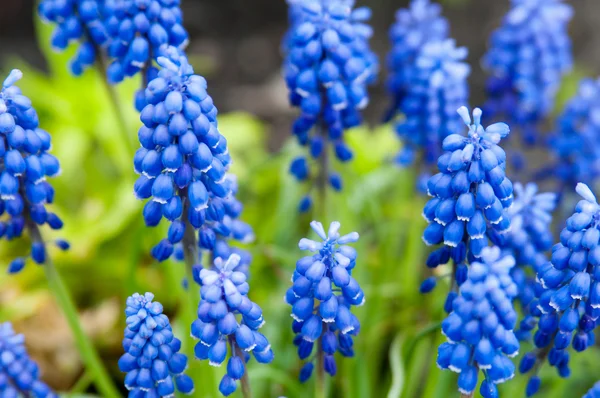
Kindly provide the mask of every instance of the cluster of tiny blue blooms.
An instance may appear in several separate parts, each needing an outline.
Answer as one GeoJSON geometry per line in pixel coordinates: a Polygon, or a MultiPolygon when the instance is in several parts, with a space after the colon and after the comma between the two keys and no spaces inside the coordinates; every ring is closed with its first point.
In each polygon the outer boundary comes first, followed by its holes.
{"type": "MultiPolygon", "coordinates": [[[[345,357],[353,357],[353,338],[360,330],[360,324],[355,315],[351,313],[351,306],[361,306],[365,300],[364,293],[355,279],[350,275],[356,264],[357,251],[346,244],[356,242],[360,236],[355,232],[340,236],[340,222],[332,222],[327,233],[320,222],[312,221],[311,227],[323,242],[303,238],[299,243],[299,249],[315,253],[298,260],[292,280],[294,285],[286,291],[285,301],[292,306],[293,330],[296,335],[294,343],[298,348],[298,355],[301,360],[307,359],[311,356],[316,341],[322,353],[316,355],[324,355],[323,365],[324,371],[333,376],[337,369],[334,355],[337,351],[345,357]]],[[[314,356],[301,369],[299,377],[301,382],[306,381],[311,375],[314,368],[314,356]]]]}
{"type": "Polygon", "coordinates": [[[523,315],[517,335],[520,341],[530,340],[530,332],[536,325],[535,317],[531,313],[531,306],[535,304],[536,274],[540,268],[548,262],[546,253],[552,247],[553,239],[551,230],[552,214],[556,206],[557,196],[554,192],[539,193],[536,183],[530,183],[524,186],[520,183],[514,183],[514,203],[507,211],[511,219],[511,230],[506,234],[493,236],[492,241],[506,252],[514,256],[516,260],[516,265],[511,271],[511,276],[519,289],[517,299],[520,303],[523,315]]]}
{"type": "MultiPolygon", "coordinates": [[[[107,77],[110,83],[118,83],[126,77],[131,77],[143,69],[147,68],[145,79],[149,81],[156,76],[156,71],[153,67],[153,61],[162,54],[161,47],[166,46],[173,46],[183,50],[188,45],[188,34],[182,25],[182,15],[180,7],[180,0],[105,0],[103,9],[104,25],[110,40],[107,49],[108,56],[114,59],[107,69],[107,77]]],[[[136,98],[136,104],[140,99],[136,98]]]]}
{"type": "Polygon", "coordinates": [[[106,46],[108,40],[108,36],[102,20],[102,10],[104,1],[92,0],[44,0],[39,4],[38,13],[43,20],[55,24],[51,41],[52,47],[60,51],[65,50],[71,42],[79,42],[78,50],[70,63],[70,70],[75,75],[81,75],[86,68],[94,64],[99,53],[99,48],[106,46]]]}
{"type": "Polygon", "coordinates": [[[441,14],[441,6],[428,0],[412,0],[408,8],[398,10],[395,15],[395,21],[390,28],[389,37],[392,47],[387,56],[387,67],[389,75],[386,82],[386,87],[393,100],[390,108],[384,119],[389,122],[397,112],[401,111],[401,107],[415,73],[415,65],[422,48],[429,42],[442,41],[448,38],[449,26],[448,22],[441,14]]]}
{"type": "MultiPolygon", "coordinates": [[[[290,101],[292,105],[300,108],[301,114],[294,123],[293,131],[300,144],[308,147],[312,160],[326,155],[331,143],[336,157],[341,163],[352,160],[353,154],[344,141],[344,130],[360,125],[362,121],[361,111],[369,102],[367,84],[375,79],[378,69],[377,59],[369,48],[368,42],[373,30],[364,22],[370,18],[371,12],[366,6],[352,10],[353,1],[333,0],[329,1],[303,0],[292,3],[294,19],[286,40],[284,74],[290,93],[290,101]]],[[[300,156],[291,163],[290,171],[300,182],[312,179],[308,157],[300,156]]],[[[333,189],[341,191],[342,183],[339,174],[331,172],[326,178],[333,189]]],[[[311,200],[306,196],[299,207],[304,212],[310,208],[311,200]]]]}
{"type": "Polygon", "coordinates": [[[556,163],[545,170],[544,177],[553,177],[559,179],[569,186],[573,186],[578,182],[593,184],[600,175],[600,146],[597,141],[597,137],[600,126],[597,115],[600,110],[600,80],[584,79],[580,82],[577,94],[566,104],[564,109],[557,121],[555,134],[550,138],[550,147],[556,158],[556,163]]]}
{"type": "Polygon", "coordinates": [[[247,227],[229,223],[242,210],[239,202],[229,199],[236,182],[227,176],[226,172],[231,161],[226,140],[219,132],[217,126],[217,110],[206,90],[207,86],[204,78],[194,73],[185,56],[171,46],[157,61],[162,68],[155,79],[151,81],[145,91],[147,103],[140,115],[142,123],[138,133],[141,146],[134,156],[135,171],[141,174],[134,186],[135,195],[140,199],[150,199],[142,210],[147,226],[157,226],[163,217],[171,222],[167,238],[154,247],[152,254],[159,262],[167,259],[174,253],[174,246],[183,240],[186,228],[198,229],[199,243],[202,248],[212,249],[216,241],[215,230],[224,236],[241,234],[248,235],[247,227]]]}
{"type": "Polygon", "coordinates": [[[512,378],[515,372],[515,366],[509,358],[518,355],[519,343],[513,331],[517,320],[517,314],[513,307],[512,300],[517,296],[517,288],[510,275],[510,270],[516,262],[511,255],[502,256],[501,251],[497,246],[482,249],[481,260],[471,263],[466,280],[460,287],[458,296],[454,299],[451,312],[442,324],[442,332],[449,339],[438,348],[437,364],[442,369],[448,369],[459,373],[458,384],[460,393],[468,395],[472,394],[478,383],[479,369],[484,372],[485,378],[480,388],[481,395],[485,398],[498,397],[496,384],[502,383],[512,378]]]}
{"type": "MultiPolygon", "coordinates": [[[[600,312],[600,208],[594,195],[587,185],[580,183],[576,186],[576,191],[582,198],[576,206],[575,213],[567,219],[566,226],[560,234],[560,242],[553,246],[551,260],[538,270],[538,279],[543,290],[539,294],[537,306],[541,314],[538,324],[538,329],[534,337],[534,343],[539,350],[551,347],[548,354],[548,363],[558,369],[560,375],[566,378],[570,373],[568,366],[569,358],[567,350],[570,344],[576,352],[582,352],[595,343],[594,331],[600,312]]],[[[539,358],[538,352],[526,354],[521,363],[521,371],[525,373],[532,369],[539,358]]],[[[538,390],[531,388],[528,392],[532,395],[538,390]]],[[[539,388],[536,378],[534,384],[539,388]]]]}
{"type": "MultiPolygon", "coordinates": [[[[22,76],[21,71],[14,69],[4,81],[0,93],[0,166],[0,237],[9,240],[21,237],[24,229],[46,224],[53,229],[60,229],[64,225],[59,217],[46,209],[46,204],[52,203],[54,198],[54,188],[46,181],[46,177],[52,177],[60,174],[60,166],[58,160],[48,152],[51,147],[51,138],[49,133],[39,128],[38,116],[30,101],[15,84],[22,76]]],[[[42,264],[46,262],[46,243],[33,233],[30,256],[35,263],[42,264]]],[[[9,264],[8,272],[13,273],[21,271],[25,265],[27,258],[21,257],[14,260],[9,264]]],[[[59,239],[55,244],[62,249],[67,249],[69,244],[59,239]]]]}
{"type": "Polygon", "coordinates": [[[562,78],[572,67],[571,43],[568,34],[568,24],[573,13],[570,5],[565,4],[560,0],[512,0],[512,5],[501,26],[492,36],[489,50],[483,60],[483,64],[490,74],[487,84],[489,100],[486,106],[486,116],[492,118],[497,115],[507,118],[511,118],[510,122],[521,128],[525,142],[531,144],[536,143],[538,122],[548,115],[553,107],[555,96],[560,85],[562,78]]]}
{"type": "Polygon", "coordinates": [[[599,398],[600,396],[600,382],[598,382],[581,398],[599,398]]]}
{"type": "Polygon", "coordinates": [[[411,69],[403,93],[404,98],[399,105],[399,110],[405,117],[396,124],[396,131],[403,144],[403,148],[395,160],[400,164],[406,166],[413,163],[419,151],[423,157],[422,161],[427,165],[433,165],[440,155],[443,139],[459,130],[461,123],[460,119],[456,114],[456,109],[468,102],[468,86],[467,79],[470,73],[470,66],[464,62],[467,55],[467,49],[463,47],[457,48],[453,40],[448,39],[443,41],[429,41],[421,48],[411,69]]]}
{"type": "Polygon", "coordinates": [[[429,224],[424,231],[423,240],[428,245],[444,244],[428,256],[427,263],[428,267],[433,268],[446,263],[452,258],[457,268],[456,280],[459,284],[464,281],[465,273],[464,261],[479,258],[483,249],[488,246],[491,230],[504,235],[510,228],[510,219],[506,210],[513,203],[513,183],[505,175],[506,154],[498,144],[509,132],[509,127],[503,123],[498,123],[485,128],[481,124],[481,110],[477,108],[473,111],[473,122],[466,107],[461,107],[458,112],[469,129],[468,135],[452,134],[445,138],[443,142],[444,153],[438,160],[439,173],[431,177],[427,183],[427,192],[432,198],[425,205],[423,215],[429,224]]]}
{"type": "Polygon", "coordinates": [[[118,361],[119,369],[126,373],[125,386],[129,391],[129,397],[173,397],[176,389],[182,393],[189,394],[193,391],[194,387],[192,379],[183,373],[187,366],[187,357],[179,351],[182,343],[174,335],[168,318],[163,312],[163,307],[159,302],[153,301],[154,295],[148,292],[143,295],[136,293],[127,299],[125,313],[127,317],[123,346],[125,352],[118,361]]]}
{"type": "Polygon", "coordinates": [[[232,351],[227,362],[226,373],[221,380],[219,387],[220,392],[225,396],[231,395],[237,388],[237,380],[241,380],[245,373],[245,365],[249,360],[251,351],[258,363],[270,363],[273,359],[273,352],[267,338],[258,331],[264,324],[263,314],[261,308],[247,297],[249,289],[245,272],[240,271],[241,259],[239,255],[233,253],[227,260],[217,256],[212,269],[205,268],[200,270],[199,276],[202,300],[198,308],[198,319],[192,324],[191,331],[192,336],[200,341],[195,346],[195,357],[202,360],[209,360],[210,365],[218,367],[224,363],[228,355],[229,347],[232,351]]]}
{"type": "Polygon", "coordinates": [[[53,398],[58,398],[58,395],[53,392],[44,382],[40,380],[40,372],[38,366],[28,355],[24,342],[24,335],[15,333],[12,326],[9,322],[0,323],[0,396],[10,398],[14,397],[53,398]]]}

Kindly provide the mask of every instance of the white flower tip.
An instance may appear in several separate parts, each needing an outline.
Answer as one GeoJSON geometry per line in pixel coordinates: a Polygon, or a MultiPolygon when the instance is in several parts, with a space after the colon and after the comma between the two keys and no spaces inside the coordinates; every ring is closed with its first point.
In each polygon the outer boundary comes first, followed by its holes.
{"type": "Polygon", "coordinates": [[[465,106],[461,106],[457,111],[457,112],[460,116],[464,122],[467,126],[470,126],[471,122],[471,119],[468,108],[465,106]]]}
{"type": "Polygon", "coordinates": [[[596,201],[597,201],[595,196],[591,190],[585,183],[579,182],[576,187],[576,192],[582,197],[586,200],[592,203],[596,203],[596,201]]]}
{"type": "Polygon", "coordinates": [[[23,73],[18,69],[13,69],[3,83],[3,87],[6,88],[11,87],[12,85],[23,77],[23,73]]]}

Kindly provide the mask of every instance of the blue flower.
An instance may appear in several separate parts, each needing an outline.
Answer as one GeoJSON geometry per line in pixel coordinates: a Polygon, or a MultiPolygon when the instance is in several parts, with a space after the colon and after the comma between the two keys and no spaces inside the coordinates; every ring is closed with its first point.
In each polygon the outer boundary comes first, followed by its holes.
{"type": "Polygon", "coordinates": [[[55,24],[51,41],[52,47],[58,50],[65,50],[71,42],[80,42],[77,51],[70,63],[71,72],[75,75],[81,75],[86,68],[94,64],[98,55],[98,49],[107,45],[108,39],[108,34],[102,21],[103,1],[93,0],[44,0],[39,4],[38,13],[43,20],[55,24]]]}
{"type": "MultiPolygon", "coordinates": [[[[355,315],[351,313],[352,306],[361,306],[365,300],[364,292],[351,274],[356,264],[356,250],[346,244],[358,241],[358,233],[354,232],[341,236],[339,232],[340,222],[332,222],[327,233],[320,222],[312,221],[311,227],[323,242],[302,238],[299,243],[299,248],[315,254],[299,259],[292,280],[294,285],[286,291],[285,301],[292,306],[293,330],[296,335],[294,342],[298,347],[298,354],[301,360],[307,359],[312,352],[316,342],[322,351],[324,371],[333,376],[337,372],[334,355],[337,350],[345,357],[353,357],[353,336],[357,335],[361,326],[355,315]]],[[[305,382],[312,373],[313,365],[305,364],[300,374],[300,381],[305,382]]]]}
{"type": "Polygon", "coordinates": [[[182,25],[182,15],[180,7],[180,0],[106,0],[104,4],[104,24],[110,38],[110,43],[107,49],[107,53],[113,60],[107,71],[107,77],[110,83],[118,83],[126,77],[131,77],[144,68],[148,74],[146,78],[150,82],[157,72],[152,70],[154,60],[162,54],[161,47],[166,45],[184,49],[188,42],[188,34],[182,25]]]}
{"type": "Polygon", "coordinates": [[[0,323],[0,395],[4,397],[18,397],[22,396],[38,398],[59,398],[44,382],[40,380],[40,372],[38,366],[28,355],[24,342],[24,335],[15,333],[10,322],[0,323]]]}
{"type": "Polygon", "coordinates": [[[490,392],[489,385],[502,383],[514,377],[515,367],[509,358],[518,355],[519,343],[513,331],[518,317],[511,302],[517,296],[517,287],[510,276],[510,270],[515,264],[514,258],[510,255],[502,257],[499,247],[487,247],[482,250],[480,262],[473,262],[469,267],[467,279],[460,287],[458,296],[454,299],[451,312],[442,324],[442,332],[449,339],[438,348],[437,364],[442,369],[448,369],[459,373],[458,386],[461,393],[471,395],[477,385],[479,369],[484,371],[486,381],[479,391],[486,398],[494,396],[490,392]]]}
{"type": "Polygon", "coordinates": [[[566,184],[573,185],[580,181],[592,185],[600,175],[600,145],[597,139],[599,126],[595,118],[599,109],[600,93],[600,80],[584,79],[580,82],[577,94],[566,105],[556,124],[556,131],[550,140],[550,147],[556,158],[556,163],[546,170],[549,176],[557,177],[566,184]]]}
{"type": "MultiPolygon", "coordinates": [[[[332,0],[328,1],[310,0],[301,0],[290,3],[292,16],[291,27],[284,44],[286,55],[284,66],[285,77],[290,93],[290,101],[293,106],[300,108],[301,114],[294,124],[293,131],[301,145],[309,147],[312,160],[327,156],[331,145],[336,158],[343,163],[352,159],[352,151],[344,142],[344,133],[346,129],[359,125],[362,119],[361,111],[368,103],[367,84],[375,79],[378,68],[377,59],[368,46],[368,40],[372,34],[372,29],[364,22],[370,18],[370,10],[364,7],[352,10],[353,1],[332,0]]],[[[309,161],[305,155],[292,162],[291,171],[299,181],[315,178],[311,174],[309,161]]],[[[332,181],[327,170],[320,170],[335,190],[341,188],[341,181],[336,178],[332,181]]]]}
{"type": "MultiPolygon", "coordinates": [[[[38,226],[46,224],[52,229],[61,229],[63,223],[57,215],[47,210],[46,205],[53,202],[54,190],[45,178],[60,175],[60,165],[58,160],[48,152],[51,147],[51,138],[49,133],[39,128],[38,116],[30,101],[15,84],[22,76],[21,71],[14,69],[4,81],[0,93],[0,167],[0,238],[11,240],[21,237],[25,228],[29,229],[32,241],[30,257],[38,264],[46,263],[46,245],[39,233],[38,226]]],[[[18,272],[25,266],[26,258],[17,258],[10,263],[8,270],[11,274],[18,272]]],[[[64,241],[56,241],[57,247],[65,249],[64,241]]]]}
{"type": "Polygon", "coordinates": [[[401,110],[401,106],[414,78],[417,59],[423,47],[428,43],[434,41],[443,41],[448,38],[449,25],[447,20],[441,15],[442,7],[438,4],[432,3],[428,0],[412,0],[408,8],[397,10],[395,20],[389,31],[389,37],[392,47],[387,57],[387,65],[389,76],[386,82],[386,89],[394,99],[384,121],[390,121],[395,114],[401,110]]]}
{"type": "Polygon", "coordinates": [[[598,382],[581,398],[597,398],[599,395],[600,397],[600,382],[598,382]]]}
{"type": "Polygon", "coordinates": [[[464,62],[467,55],[467,49],[463,47],[456,48],[453,40],[449,39],[444,41],[427,41],[416,55],[414,62],[409,68],[402,94],[403,99],[399,104],[399,110],[405,117],[396,124],[396,131],[403,143],[403,149],[395,160],[402,165],[411,165],[417,156],[421,154],[423,163],[429,166],[435,163],[441,153],[442,142],[449,135],[459,130],[461,121],[455,112],[461,105],[468,102],[468,85],[467,81],[470,71],[469,65],[464,62]]]}
{"type": "Polygon", "coordinates": [[[138,133],[141,146],[134,156],[135,171],[141,174],[134,186],[136,196],[140,199],[152,199],[146,203],[143,213],[147,226],[156,226],[163,217],[171,222],[167,239],[159,243],[153,250],[153,256],[160,261],[166,260],[173,254],[174,246],[182,241],[188,228],[197,229],[202,248],[211,248],[216,240],[215,229],[220,235],[237,237],[245,240],[250,234],[246,227],[233,221],[241,210],[241,205],[230,197],[236,183],[226,174],[231,161],[226,140],[217,130],[217,110],[207,92],[207,86],[204,78],[194,74],[185,56],[171,46],[157,61],[162,68],[155,79],[151,81],[145,91],[146,105],[139,116],[143,124],[138,133]]]}
{"type": "Polygon", "coordinates": [[[217,258],[212,269],[202,269],[199,275],[202,299],[198,308],[198,319],[191,325],[192,336],[199,340],[195,347],[195,356],[202,360],[209,360],[210,365],[218,367],[227,361],[226,374],[222,378],[219,389],[223,395],[228,396],[236,390],[236,381],[244,377],[246,364],[250,357],[250,351],[259,363],[270,363],[273,359],[273,353],[266,337],[258,331],[263,325],[264,321],[261,308],[247,297],[249,289],[246,274],[240,271],[241,259],[239,255],[233,254],[227,259],[217,258]],[[230,350],[230,355],[228,361],[227,357],[230,350]]]}
{"type": "Polygon", "coordinates": [[[179,351],[181,347],[181,341],[174,336],[168,317],[163,314],[163,306],[158,302],[153,302],[154,295],[150,292],[143,295],[136,293],[127,299],[125,313],[127,317],[123,346],[125,352],[118,361],[119,369],[126,374],[125,381],[125,387],[130,391],[129,397],[149,396],[162,397],[170,397],[174,395],[176,389],[182,393],[189,394],[194,390],[194,384],[190,377],[184,374],[187,364],[187,357],[179,351]]]}
{"type": "Polygon", "coordinates": [[[486,116],[492,118],[498,116],[510,118],[510,122],[522,128],[524,142],[533,143],[536,138],[536,125],[552,110],[555,97],[562,78],[572,67],[571,45],[567,30],[573,12],[571,6],[559,0],[512,0],[512,8],[506,16],[501,27],[493,33],[489,49],[483,60],[484,66],[490,74],[487,84],[487,90],[490,98],[486,108],[486,116]]]}

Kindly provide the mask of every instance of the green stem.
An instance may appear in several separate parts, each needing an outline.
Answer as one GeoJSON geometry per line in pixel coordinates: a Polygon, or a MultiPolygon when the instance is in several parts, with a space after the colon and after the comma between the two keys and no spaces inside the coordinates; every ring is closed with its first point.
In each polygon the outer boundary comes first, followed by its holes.
{"type": "MultiPolygon", "coordinates": [[[[246,370],[240,381],[242,389],[242,394],[244,398],[252,398],[252,395],[248,376],[248,372],[246,368],[246,370]]],[[[243,360],[244,358],[244,354],[239,346],[235,342],[233,335],[229,335],[229,342],[231,347],[232,353],[237,356],[243,360]]]]}
{"type": "Polygon", "coordinates": [[[315,398],[325,398],[326,396],[325,380],[324,363],[324,354],[322,348],[322,341],[319,337],[318,345],[317,364],[317,368],[315,386],[315,398]]]}

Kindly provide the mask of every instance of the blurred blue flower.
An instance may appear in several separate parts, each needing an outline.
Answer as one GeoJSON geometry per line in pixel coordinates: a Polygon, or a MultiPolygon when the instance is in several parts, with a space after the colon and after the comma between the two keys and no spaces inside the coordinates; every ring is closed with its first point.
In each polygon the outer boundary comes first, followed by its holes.
{"type": "Polygon", "coordinates": [[[596,398],[600,397],[600,382],[598,382],[581,398],[596,398]]]}
{"type": "Polygon", "coordinates": [[[40,378],[40,372],[38,366],[28,355],[24,342],[24,335],[15,333],[10,322],[0,323],[0,395],[3,397],[18,397],[49,398],[58,398],[58,395],[53,392],[40,378]]]}
{"type": "Polygon", "coordinates": [[[460,287],[458,296],[454,299],[451,312],[442,324],[442,331],[448,340],[439,347],[437,361],[438,367],[459,373],[458,382],[459,391],[463,394],[470,395],[477,386],[479,370],[483,370],[486,380],[479,391],[486,398],[497,397],[496,384],[502,383],[512,378],[515,372],[515,366],[509,358],[518,355],[519,343],[513,331],[518,317],[511,302],[517,296],[517,288],[509,274],[515,263],[514,258],[509,255],[502,257],[500,249],[496,246],[484,248],[481,253],[481,261],[473,262],[469,267],[467,279],[460,287]]]}
{"type": "Polygon", "coordinates": [[[236,382],[245,375],[245,364],[250,358],[249,353],[252,352],[256,360],[261,363],[270,363],[273,359],[273,353],[266,337],[258,331],[263,325],[264,321],[261,308],[247,297],[249,287],[245,273],[239,270],[241,259],[239,255],[233,254],[227,259],[217,258],[212,269],[202,269],[199,274],[202,300],[198,308],[198,318],[192,325],[192,336],[200,340],[195,347],[195,354],[198,359],[209,360],[210,365],[220,367],[227,359],[229,348],[232,352],[227,362],[227,370],[220,383],[219,390],[225,397],[231,394],[237,389],[236,382]]]}
{"type": "MultiPolygon", "coordinates": [[[[351,313],[351,306],[361,306],[365,300],[364,293],[355,279],[350,275],[356,264],[356,250],[346,244],[356,242],[360,236],[355,232],[340,236],[340,222],[332,222],[327,233],[320,222],[312,221],[311,227],[323,242],[302,238],[299,243],[299,249],[315,253],[298,260],[292,280],[294,285],[286,291],[285,301],[292,306],[293,330],[296,335],[294,342],[298,348],[298,355],[302,361],[311,355],[316,341],[322,351],[324,371],[333,376],[336,372],[336,365],[334,355],[337,350],[345,357],[353,357],[353,336],[357,335],[361,326],[355,315],[351,313]]],[[[314,367],[312,363],[313,357],[300,371],[300,381],[305,382],[310,376],[314,367]]]]}
{"type": "MultiPolygon", "coordinates": [[[[39,128],[38,116],[30,101],[15,84],[22,76],[21,71],[14,69],[4,81],[0,93],[0,167],[0,237],[9,240],[21,237],[25,227],[29,230],[32,243],[30,256],[35,263],[42,264],[46,262],[46,244],[40,235],[37,226],[46,224],[52,229],[60,229],[64,224],[57,215],[48,211],[45,205],[53,202],[54,190],[45,178],[60,175],[60,165],[58,160],[48,152],[51,147],[51,137],[49,133],[39,128]]],[[[17,258],[10,263],[8,269],[10,273],[17,273],[25,266],[26,258],[17,258]]],[[[64,241],[56,241],[57,247],[65,249],[64,241]]]]}
{"type": "Polygon", "coordinates": [[[182,343],[174,335],[168,317],[163,314],[163,307],[159,302],[153,301],[154,296],[151,292],[143,295],[136,293],[127,299],[125,313],[127,317],[123,346],[125,352],[118,361],[119,369],[126,374],[125,379],[125,386],[129,391],[129,397],[151,396],[156,397],[173,397],[176,389],[185,394],[192,394],[194,387],[192,379],[183,373],[187,366],[187,357],[179,351],[182,343]]]}
{"type": "Polygon", "coordinates": [[[98,55],[99,48],[104,47],[108,44],[108,35],[102,20],[102,13],[105,1],[91,0],[43,0],[38,7],[38,13],[42,20],[56,25],[54,29],[51,41],[52,47],[60,51],[65,50],[71,42],[79,42],[77,51],[70,63],[71,72],[75,75],[81,75],[86,68],[94,64],[98,55]]]}
{"type": "Polygon", "coordinates": [[[449,26],[448,22],[441,14],[442,9],[440,5],[426,0],[412,0],[408,8],[398,10],[395,15],[395,21],[388,32],[392,47],[387,57],[387,66],[389,74],[386,84],[387,91],[393,98],[391,106],[385,118],[385,122],[391,120],[397,112],[401,112],[401,106],[414,78],[417,59],[423,47],[429,42],[442,41],[448,38],[449,26]]]}
{"type": "Polygon", "coordinates": [[[486,106],[486,117],[493,118],[497,116],[508,118],[512,126],[521,128],[525,142],[532,144],[536,139],[536,129],[538,122],[548,115],[553,108],[554,100],[562,78],[572,67],[571,43],[568,34],[568,24],[573,14],[572,7],[561,0],[512,0],[512,8],[504,18],[502,26],[493,33],[489,49],[483,60],[483,64],[490,74],[487,84],[489,100],[486,106]]]}
{"type": "MultiPolygon", "coordinates": [[[[352,159],[353,153],[343,140],[345,130],[362,123],[361,111],[368,103],[367,84],[375,80],[378,69],[377,59],[368,46],[368,40],[372,35],[372,29],[364,22],[370,18],[371,11],[365,7],[352,10],[353,1],[331,0],[327,1],[313,0],[299,0],[290,3],[292,19],[290,29],[284,42],[286,57],[284,68],[285,79],[290,91],[290,101],[293,106],[300,108],[301,114],[294,124],[293,131],[301,145],[309,147],[311,159],[327,158],[331,145],[337,159],[343,163],[352,159]]],[[[291,173],[300,181],[313,179],[307,156],[301,156],[291,164],[291,173]]],[[[329,181],[334,189],[341,189],[340,178],[330,179],[329,170],[320,170],[323,175],[323,181],[329,181]]],[[[304,201],[303,208],[311,202],[304,201]]]]}

